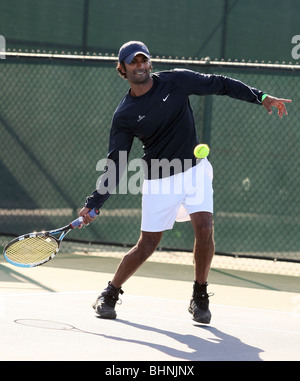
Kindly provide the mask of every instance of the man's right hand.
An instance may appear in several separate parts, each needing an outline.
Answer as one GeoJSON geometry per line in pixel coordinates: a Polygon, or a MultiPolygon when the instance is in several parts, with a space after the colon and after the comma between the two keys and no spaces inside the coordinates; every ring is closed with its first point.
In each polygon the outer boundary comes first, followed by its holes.
{"type": "MultiPolygon", "coordinates": [[[[79,216],[83,217],[83,224],[87,225],[93,221],[96,217],[92,218],[88,213],[92,210],[90,208],[84,207],[80,210],[79,215],[79,216]]],[[[83,227],[83,225],[82,224],[79,228],[79,229],[83,227]]]]}

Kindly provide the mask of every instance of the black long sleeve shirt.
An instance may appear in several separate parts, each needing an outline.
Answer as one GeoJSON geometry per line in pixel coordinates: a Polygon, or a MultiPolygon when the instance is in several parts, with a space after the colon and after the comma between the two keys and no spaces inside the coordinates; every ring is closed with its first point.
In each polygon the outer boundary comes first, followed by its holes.
{"type": "Polygon", "coordinates": [[[96,190],[86,200],[86,208],[101,207],[118,184],[120,179],[119,170],[119,151],[125,151],[128,157],[135,136],[143,143],[144,154],[143,158],[145,178],[150,179],[164,177],[164,172],[161,166],[158,171],[153,169],[153,162],[168,163],[175,159],[181,161],[183,170],[187,169],[184,163],[189,162],[192,166],[196,164],[196,160],[193,154],[194,147],[199,143],[196,131],[193,113],[188,97],[193,94],[201,96],[210,95],[225,95],[237,99],[260,105],[263,92],[234,79],[219,75],[208,75],[184,69],[176,69],[169,71],[165,71],[152,74],[153,86],[148,92],[138,97],[132,97],[129,91],[122,100],[114,113],[110,133],[109,150],[107,158],[115,165],[115,171],[111,172],[116,177],[112,183],[114,187],[107,186],[108,177],[104,176],[96,190]]]}

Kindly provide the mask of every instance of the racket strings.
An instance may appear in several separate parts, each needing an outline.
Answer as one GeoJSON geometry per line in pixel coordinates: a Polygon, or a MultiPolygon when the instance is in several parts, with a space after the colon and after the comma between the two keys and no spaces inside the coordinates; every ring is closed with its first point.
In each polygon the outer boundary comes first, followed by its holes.
{"type": "Polygon", "coordinates": [[[40,236],[35,236],[33,237],[28,237],[14,243],[8,247],[5,253],[6,257],[12,262],[26,265],[31,264],[35,264],[46,260],[56,254],[58,250],[58,244],[56,240],[52,237],[40,236]]]}

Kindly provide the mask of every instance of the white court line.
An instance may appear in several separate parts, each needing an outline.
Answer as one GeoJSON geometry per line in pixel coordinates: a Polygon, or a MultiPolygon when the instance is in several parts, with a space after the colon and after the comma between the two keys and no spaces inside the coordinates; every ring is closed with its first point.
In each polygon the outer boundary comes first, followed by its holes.
{"type": "MultiPolygon", "coordinates": [[[[48,292],[46,291],[29,293],[7,294],[1,294],[0,296],[11,297],[37,296],[49,295],[53,296],[60,295],[65,295],[88,294],[95,294],[100,295],[100,290],[95,291],[89,290],[85,291],[58,291],[48,292]]],[[[292,312],[266,309],[256,308],[252,307],[234,306],[219,304],[215,304],[211,303],[210,306],[215,306],[219,308],[241,309],[242,310],[254,311],[271,312],[281,314],[294,315],[296,314],[292,312]]],[[[128,294],[126,292],[126,296],[133,298],[145,299],[149,299],[153,300],[154,299],[164,301],[179,303],[186,303],[186,301],[184,300],[175,299],[162,297],[157,297],[128,294]]],[[[300,318],[300,314],[298,313],[299,316],[300,318]]]]}
{"type": "MultiPolygon", "coordinates": [[[[45,296],[69,295],[88,294],[94,294],[98,295],[100,291],[69,291],[67,292],[49,292],[12,294],[5,294],[0,296],[11,297],[16,297],[45,296]]],[[[212,323],[206,327],[223,326],[238,328],[249,329],[272,332],[289,334],[300,335],[300,331],[286,330],[251,326],[245,325],[241,325],[218,322],[216,324],[212,323]]],[[[281,311],[261,309],[249,307],[230,306],[218,304],[210,304],[213,307],[228,309],[236,309],[244,311],[248,311],[263,312],[289,315],[293,318],[300,318],[300,314],[296,314],[292,312],[281,311]]],[[[176,321],[186,321],[186,319],[163,316],[157,316],[157,314],[128,313],[125,311],[118,312],[123,316],[145,317],[154,318],[159,320],[176,321]]],[[[173,303],[185,304],[186,308],[186,301],[175,299],[158,297],[142,296],[127,294],[125,295],[133,298],[146,300],[144,299],[167,301],[173,303]]],[[[17,304],[35,305],[66,309],[82,309],[81,307],[77,307],[57,305],[46,303],[35,303],[19,300],[17,304]]],[[[9,302],[7,298],[5,302],[9,302]]],[[[2,297],[2,302],[4,301],[2,297]]]]}

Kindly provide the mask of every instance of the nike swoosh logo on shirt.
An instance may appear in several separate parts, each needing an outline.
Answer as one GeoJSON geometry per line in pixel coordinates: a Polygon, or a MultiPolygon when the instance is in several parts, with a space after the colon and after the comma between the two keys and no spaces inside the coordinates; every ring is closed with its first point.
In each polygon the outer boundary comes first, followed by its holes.
{"type": "Polygon", "coordinates": [[[165,102],[168,98],[170,94],[168,94],[164,99],[163,97],[163,102],[165,102]]]}

